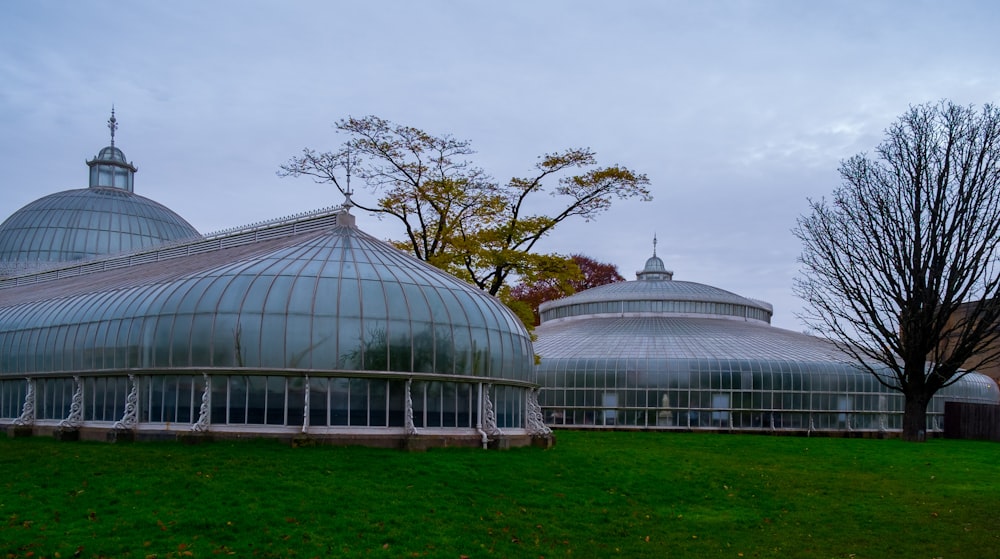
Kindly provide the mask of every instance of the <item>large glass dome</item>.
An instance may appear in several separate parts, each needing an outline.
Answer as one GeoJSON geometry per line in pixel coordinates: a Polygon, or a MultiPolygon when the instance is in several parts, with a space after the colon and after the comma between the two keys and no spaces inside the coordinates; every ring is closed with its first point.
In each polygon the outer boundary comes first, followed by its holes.
{"type": "MultiPolygon", "coordinates": [[[[529,334],[519,320],[499,300],[358,230],[347,212],[276,221],[274,226],[256,227],[144,253],[103,259],[87,265],[84,275],[61,278],[21,276],[0,287],[0,418],[23,413],[19,402],[33,398],[21,388],[25,377],[45,388],[43,419],[52,422],[68,413],[77,389],[103,404],[86,409],[81,421],[98,427],[121,413],[129,378],[135,377],[139,430],[185,430],[200,425],[214,433],[305,433],[322,436],[362,431],[370,435],[408,436],[424,430],[444,430],[453,438],[484,441],[503,432],[529,436],[529,406],[535,399],[534,355],[529,334]],[[204,394],[200,414],[194,396],[204,394]]],[[[539,419],[532,434],[546,430],[539,419]]]]}
{"type": "MultiPolygon", "coordinates": [[[[220,263],[220,252],[89,277],[77,296],[44,297],[51,285],[32,286],[30,302],[16,308],[18,327],[3,331],[3,373],[13,373],[177,367],[259,367],[289,369],[391,371],[465,375],[532,381],[533,354],[528,333],[501,302],[351,227],[339,227],[332,233],[301,240],[291,245],[257,244],[253,253],[220,263]],[[75,343],[55,350],[37,331],[55,327],[75,343]]],[[[26,288],[16,288],[4,295],[7,301],[26,288]]]]}
{"type": "MultiPolygon", "coordinates": [[[[770,326],[772,306],[709,285],[674,280],[655,254],[633,281],[605,285],[541,305],[535,349],[539,356],[540,402],[549,425],[600,428],[844,431],[888,431],[901,429],[902,397],[850,363],[849,358],[828,342],[815,337],[770,326]]],[[[944,399],[995,404],[1000,400],[997,385],[986,376],[971,372],[957,383],[939,392],[929,407],[929,430],[941,430],[944,399]]]]}
{"type": "Polygon", "coordinates": [[[85,189],[70,190],[47,195],[21,208],[0,224],[0,275],[5,267],[9,273],[50,263],[88,260],[99,256],[139,250],[171,242],[200,236],[198,231],[181,217],[161,204],[123,189],[108,187],[92,187],[85,189]]]}

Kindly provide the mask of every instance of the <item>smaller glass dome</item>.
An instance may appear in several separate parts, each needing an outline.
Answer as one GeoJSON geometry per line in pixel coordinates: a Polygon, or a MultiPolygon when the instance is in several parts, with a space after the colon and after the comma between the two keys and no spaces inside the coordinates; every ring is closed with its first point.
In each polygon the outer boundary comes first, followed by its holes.
{"type": "Polygon", "coordinates": [[[96,159],[102,161],[128,163],[121,149],[113,146],[107,146],[100,151],[96,159]]]}
{"type": "Polygon", "coordinates": [[[133,251],[153,247],[161,244],[200,236],[197,230],[181,217],[168,208],[150,199],[116,188],[86,188],[53,193],[32,202],[17,211],[0,224],[0,274],[16,272],[20,269],[30,269],[43,263],[88,260],[99,256],[133,251]]]}
{"type": "Polygon", "coordinates": [[[592,288],[561,299],[544,302],[538,307],[542,325],[550,321],[589,319],[599,315],[607,315],[619,317],[668,316],[723,318],[770,323],[773,309],[769,303],[746,298],[716,287],[693,282],[673,281],[673,272],[666,269],[664,263],[655,253],[656,241],[654,237],[654,254],[647,260],[643,270],[636,272],[636,280],[608,284],[592,288]]]}
{"type": "Polygon", "coordinates": [[[666,271],[666,269],[662,259],[656,256],[653,256],[646,261],[643,272],[660,271],[666,271]]]}

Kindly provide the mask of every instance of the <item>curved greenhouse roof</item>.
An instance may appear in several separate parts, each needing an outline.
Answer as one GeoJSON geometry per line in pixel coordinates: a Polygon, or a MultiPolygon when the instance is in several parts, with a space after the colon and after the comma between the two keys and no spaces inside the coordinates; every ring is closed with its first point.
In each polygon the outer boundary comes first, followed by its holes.
{"type": "MultiPolygon", "coordinates": [[[[284,369],[395,371],[469,375],[532,382],[532,344],[522,324],[502,303],[452,276],[408,256],[352,226],[340,225],[325,231],[294,235],[235,248],[155,261],[89,275],[6,289],[0,309],[0,369],[4,374],[173,367],[262,367],[284,369]]],[[[212,241],[192,244],[195,249],[212,241]]]]}
{"type": "Polygon", "coordinates": [[[539,334],[535,344],[536,352],[548,359],[559,358],[643,358],[648,357],[686,359],[778,359],[837,362],[846,360],[846,356],[830,343],[821,339],[792,331],[775,328],[756,321],[721,320],[713,318],[657,316],[636,317],[632,316],[621,317],[596,316],[580,322],[558,321],[546,325],[539,334]]]}

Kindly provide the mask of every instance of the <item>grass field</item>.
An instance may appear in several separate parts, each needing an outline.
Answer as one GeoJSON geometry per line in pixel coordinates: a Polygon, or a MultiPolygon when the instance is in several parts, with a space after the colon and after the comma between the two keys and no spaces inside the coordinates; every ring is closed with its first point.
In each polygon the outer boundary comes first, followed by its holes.
{"type": "Polygon", "coordinates": [[[0,557],[423,557],[649,557],[1000,558],[1000,447],[994,443],[942,440],[910,445],[901,441],[676,433],[558,432],[558,445],[551,450],[519,449],[504,452],[446,448],[419,454],[377,449],[321,447],[291,448],[272,441],[225,442],[188,446],[178,443],[108,444],[0,437],[0,557]]]}

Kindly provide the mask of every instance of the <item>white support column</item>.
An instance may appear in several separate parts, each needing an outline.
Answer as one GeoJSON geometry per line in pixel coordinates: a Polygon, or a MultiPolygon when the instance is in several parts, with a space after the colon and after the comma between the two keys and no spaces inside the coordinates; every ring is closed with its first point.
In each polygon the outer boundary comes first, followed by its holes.
{"type": "Polygon", "coordinates": [[[301,432],[304,434],[308,434],[310,413],[310,384],[309,375],[304,375],[304,391],[303,422],[301,432]]]}
{"type": "Polygon", "coordinates": [[[483,408],[481,412],[483,417],[483,431],[490,436],[502,436],[503,432],[498,428],[495,409],[489,395],[492,384],[485,384],[483,387],[483,408]]]}
{"type": "Polygon", "coordinates": [[[487,433],[483,430],[484,424],[483,418],[484,416],[484,398],[483,400],[484,386],[482,383],[477,383],[477,396],[476,429],[481,438],[482,446],[483,449],[487,449],[489,440],[487,433]]]}
{"type": "Polygon", "coordinates": [[[124,413],[121,419],[114,424],[113,429],[133,430],[138,424],[138,383],[135,378],[134,374],[128,374],[128,381],[130,385],[130,389],[126,397],[124,413]]]}
{"type": "Polygon", "coordinates": [[[553,432],[544,422],[544,416],[540,405],[538,401],[539,388],[534,388],[527,392],[527,429],[530,435],[545,436],[549,435],[553,432]]]}
{"type": "Polygon", "coordinates": [[[14,419],[13,424],[17,426],[31,426],[35,420],[35,382],[33,378],[26,378],[27,388],[21,414],[18,418],[14,419]]]}
{"type": "Polygon", "coordinates": [[[200,407],[198,420],[192,425],[191,432],[204,432],[208,431],[210,424],[211,396],[211,378],[205,373],[202,374],[205,382],[205,386],[200,407]]]}
{"type": "Polygon", "coordinates": [[[886,395],[879,395],[878,400],[878,432],[884,432],[888,430],[888,416],[887,412],[888,408],[888,403],[886,395]]]}
{"type": "Polygon", "coordinates": [[[407,436],[414,436],[418,434],[413,418],[413,405],[411,391],[412,379],[407,379],[405,384],[404,417],[404,431],[407,436]]]}
{"type": "Polygon", "coordinates": [[[69,415],[59,423],[59,427],[73,429],[79,428],[83,422],[83,384],[79,376],[73,376],[74,386],[74,392],[72,397],[69,415]]]}

